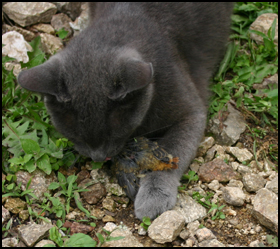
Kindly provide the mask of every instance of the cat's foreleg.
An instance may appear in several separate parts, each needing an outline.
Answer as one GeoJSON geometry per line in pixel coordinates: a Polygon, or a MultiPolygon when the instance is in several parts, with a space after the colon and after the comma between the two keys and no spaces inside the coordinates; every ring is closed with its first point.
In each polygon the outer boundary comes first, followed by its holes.
{"type": "Polygon", "coordinates": [[[167,151],[174,156],[179,157],[179,168],[174,170],[175,169],[160,171],[155,171],[151,172],[141,179],[140,183],[140,187],[134,203],[136,216],[141,220],[145,215],[153,219],[158,215],[174,207],[177,196],[177,190],[181,176],[187,169],[191,161],[195,156],[198,147],[204,133],[206,122],[206,108],[201,107],[200,110],[195,110],[182,121],[170,128],[163,138],[158,141],[159,146],[161,146],[167,151]]]}

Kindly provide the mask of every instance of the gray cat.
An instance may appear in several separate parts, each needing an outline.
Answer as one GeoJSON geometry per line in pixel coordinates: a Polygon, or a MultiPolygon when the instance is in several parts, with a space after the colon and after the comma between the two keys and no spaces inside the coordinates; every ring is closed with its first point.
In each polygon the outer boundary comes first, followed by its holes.
{"type": "Polygon", "coordinates": [[[179,169],[149,172],[140,182],[140,187],[134,202],[136,216],[141,219],[144,215],[153,218],[174,206],[180,178],[194,157],[204,132],[206,120],[208,92],[207,88],[210,77],[221,59],[229,32],[230,20],[233,3],[163,3],[90,3],[90,25],[78,36],[73,38],[64,50],[53,56],[44,64],[20,73],[18,79],[19,84],[26,89],[44,94],[45,103],[55,126],[63,135],[73,141],[77,150],[82,154],[89,156],[96,161],[103,161],[118,154],[129,140],[135,137],[144,135],[148,138],[158,138],[157,143],[171,154],[179,158],[179,169]]]}

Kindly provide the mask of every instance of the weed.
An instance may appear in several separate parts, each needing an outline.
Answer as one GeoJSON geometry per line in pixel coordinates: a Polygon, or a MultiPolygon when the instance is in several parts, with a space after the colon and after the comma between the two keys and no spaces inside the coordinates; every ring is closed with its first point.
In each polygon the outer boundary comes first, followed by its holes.
{"type": "Polygon", "coordinates": [[[278,247],[278,237],[274,235],[266,235],[267,240],[268,244],[273,246],[274,247],[278,247]]]}
{"type": "Polygon", "coordinates": [[[252,89],[253,84],[260,83],[269,75],[274,75],[278,70],[278,51],[277,46],[273,42],[275,35],[276,19],[273,23],[267,34],[249,29],[250,24],[255,21],[256,17],[264,13],[278,12],[277,8],[279,4],[273,3],[235,3],[234,14],[232,17],[232,28],[236,33],[231,36],[232,40],[229,44],[224,58],[220,65],[219,69],[213,80],[213,83],[210,88],[214,94],[211,99],[209,113],[210,118],[225,107],[225,104],[231,99],[235,101],[237,107],[248,114],[258,124],[263,125],[272,123],[278,125],[278,89],[271,88],[259,91],[252,89]],[[263,45],[258,45],[249,38],[249,33],[255,33],[263,38],[263,45]],[[257,119],[251,112],[257,112],[261,116],[261,120],[257,119]],[[242,40],[246,40],[245,44],[242,40]]]}
{"type": "Polygon", "coordinates": [[[67,31],[63,28],[55,32],[56,36],[57,34],[59,38],[63,40],[65,37],[66,39],[67,34],[68,36],[68,31],[67,31]]]}
{"type": "MultiPolygon", "coordinates": [[[[96,235],[99,241],[98,243],[88,235],[86,235],[82,233],[78,233],[73,235],[68,238],[64,239],[61,234],[56,227],[52,227],[49,232],[50,234],[49,238],[53,241],[60,247],[94,247],[98,246],[99,247],[106,242],[123,239],[124,238],[123,236],[115,237],[111,237],[111,233],[114,231],[110,232],[104,229],[103,230],[107,235],[105,238],[101,233],[96,233],[96,235]]],[[[54,246],[49,244],[48,246],[49,246],[53,247],[54,246]]]]}
{"type": "Polygon", "coordinates": [[[2,232],[4,232],[3,236],[4,238],[8,235],[8,231],[11,227],[13,220],[13,218],[10,218],[10,219],[5,226],[2,226],[2,232]]]}
{"type": "Polygon", "coordinates": [[[223,219],[225,219],[225,215],[224,214],[221,210],[226,206],[224,205],[219,206],[217,202],[217,204],[210,202],[210,198],[215,194],[207,192],[207,195],[205,196],[202,195],[198,192],[193,192],[193,199],[195,199],[198,203],[207,208],[209,208],[208,214],[212,212],[213,212],[212,217],[211,219],[214,220],[218,218],[223,219]],[[215,210],[217,211],[214,211],[215,210]]]}
{"type": "Polygon", "coordinates": [[[181,176],[181,180],[184,180],[182,181],[186,180],[188,181],[187,184],[183,184],[183,185],[178,187],[178,190],[185,190],[191,181],[197,181],[198,179],[198,175],[196,175],[196,172],[191,170],[189,170],[187,175],[185,174],[183,174],[182,178],[181,176]]]}
{"type": "Polygon", "coordinates": [[[144,216],[142,220],[142,223],[139,225],[141,226],[147,231],[149,226],[151,225],[151,221],[149,217],[144,216]]]}

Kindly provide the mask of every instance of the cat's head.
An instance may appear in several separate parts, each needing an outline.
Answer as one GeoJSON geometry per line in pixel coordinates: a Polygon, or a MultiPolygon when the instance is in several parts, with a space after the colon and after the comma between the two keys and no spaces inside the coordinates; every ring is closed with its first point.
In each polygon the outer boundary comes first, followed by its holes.
{"type": "Polygon", "coordinates": [[[92,51],[79,50],[76,43],[75,50],[67,47],[62,51],[52,57],[45,63],[31,69],[22,71],[18,77],[18,82],[22,87],[31,91],[43,93],[46,106],[51,116],[53,124],[61,133],[75,144],[75,148],[82,154],[90,157],[96,161],[102,161],[119,153],[127,140],[143,120],[151,102],[153,90],[153,84],[151,84],[153,76],[153,69],[152,64],[143,60],[141,56],[136,50],[129,48],[122,48],[112,51],[106,51],[95,53],[92,51]]]}

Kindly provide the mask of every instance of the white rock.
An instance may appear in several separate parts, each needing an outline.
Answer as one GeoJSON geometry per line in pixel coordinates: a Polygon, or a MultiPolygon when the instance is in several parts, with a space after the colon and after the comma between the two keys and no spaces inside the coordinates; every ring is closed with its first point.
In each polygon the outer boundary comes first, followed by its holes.
{"type": "Polygon", "coordinates": [[[148,229],[148,233],[149,237],[158,243],[162,244],[168,242],[172,242],[179,235],[185,224],[185,220],[183,216],[179,213],[177,211],[171,210],[172,211],[167,211],[162,214],[154,220],[148,229]]]}
{"type": "Polygon", "coordinates": [[[26,42],[21,34],[15,31],[11,31],[2,35],[2,44],[6,45],[2,48],[2,55],[6,56],[7,55],[12,58],[15,58],[18,62],[22,61],[26,64],[29,60],[29,58],[27,54],[28,51],[33,51],[32,47],[26,42]]]}

